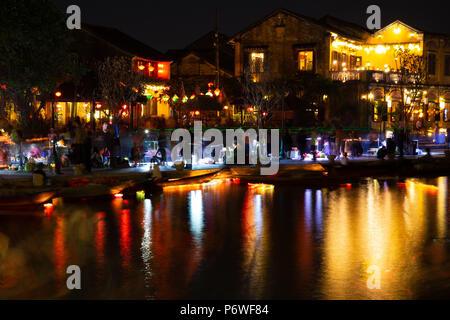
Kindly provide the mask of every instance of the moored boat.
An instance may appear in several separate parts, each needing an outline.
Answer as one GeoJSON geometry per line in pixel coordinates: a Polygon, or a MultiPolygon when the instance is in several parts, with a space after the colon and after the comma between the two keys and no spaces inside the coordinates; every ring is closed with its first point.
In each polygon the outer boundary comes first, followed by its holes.
{"type": "Polygon", "coordinates": [[[34,191],[20,190],[22,191],[14,190],[12,193],[10,189],[9,192],[4,192],[2,189],[0,192],[0,209],[7,208],[14,208],[32,206],[39,205],[50,201],[55,194],[55,192],[50,190],[46,191],[34,191]]]}

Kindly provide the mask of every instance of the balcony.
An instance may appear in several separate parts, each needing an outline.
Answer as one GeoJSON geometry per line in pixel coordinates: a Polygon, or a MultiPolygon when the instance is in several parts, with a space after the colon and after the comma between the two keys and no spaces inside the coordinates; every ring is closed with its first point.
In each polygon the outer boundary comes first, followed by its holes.
{"type": "MultiPolygon", "coordinates": [[[[330,71],[330,76],[332,80],[337,81],[345,82],[354,80],[368,82],[372,83],[376,83],[397,84],[402,82],[402,74],[395,72],[387,72],[371,70],[366,70],[360,71],[353,70],[349,71],[330,71]]],[[[411,76],[404,76],[407,78],[402,83],[413,83],[415,79],[411,76]]]]}
{"type": "Polygon", "coordinates": [[[345,82],[348,81],[360,80],[360,71],[330,71],[330,75],[332,80],[335,81],[345,82]]]}

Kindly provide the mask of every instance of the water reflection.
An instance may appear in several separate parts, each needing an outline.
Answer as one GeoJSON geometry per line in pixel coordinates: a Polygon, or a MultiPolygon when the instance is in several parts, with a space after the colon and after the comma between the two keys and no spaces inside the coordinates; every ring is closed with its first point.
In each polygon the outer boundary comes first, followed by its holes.
{"type": "Polygon", "coordinates": [[[449,296],[450,267],[448,177],[435,179],[413,179],[405,181],[367,179],[355,184],[334,189],[304,189],[292,187],[237,184],[224,182],[205,186],[197,185],[169,190],[159,197],[129,201],[116,199],[109,203],[79,204],[58,208],[46,217],[44,211],[27,216],[0,215],[0,298],[47,298],[60,297],[93,298],[180,299],[197,298],[254,298],[384,299],[437,298],[449,296]],[[65,288],[66,269],[69,264],[79,264],[84,272],[83,291],[76,297],[65,288]],[[370,275],[367,271],[372,267],[380,270],[380,289],[372,289],[367,286],[370,275]]]}
{"type": "Polygon", "coordinates": [[[246,193],[242,210],[242,245],[243,253],[242,262],[243,282],[248,284],[246,290],[246,294],[252,297],[261,298],[266,286],[268,255],[269,235],[267,231],[269,227],[266,223],[265,219],[265,215],[274,214],[272,210],[263,210],[263,208],[270,208],[274,190],[268,189],[249,188],[246,193]]]}
{"type": "MultiPolygon", "coordinates": [[[[152,243],[152,204],[150,199],[145,199],[143,205],[144,217],[142,225],[144,230],[141,243],[141,255],[144,266],[143,272],[144,270],[145,288],[147,289],[151,288],[152,268],[151,263],[152,255],[152,251],[151,247],[152,243]]],[[[152,298],[152,295],[146,295],[146,298],[152,298]]]]}
{"type": "Polygon", "coordinates": [[[64,234],[65,230],[64,226],[65,222],[62,216],[58,216],[55,221],[56,225],[54,230],[53,251],[53,257],[55,272],[56,282],[58,285],[58,291],[65,285],[66,263],[66,249],[65,240],[66,238],[64,234]]]}
{"type": "Polygon", "coordinates": [[[201,246],[202,237],[203,223],[203,214],[204,216],[203,207],[203,198],[201,190],[193,190],[189,192],[189,206],[190,224],[190,228],[193,236],[197,245],[197,246],[201,246]]]}
{"type": "Polygon", "coordinates": [[[100,277],[102,271],[104,267],[105,259],[105,249],[106,235],[106,231],[105,212],[101,212],[97,213],[97,222],[95,236],[96,257],[96,261],[98,273],[97,273],[100,277]]]}

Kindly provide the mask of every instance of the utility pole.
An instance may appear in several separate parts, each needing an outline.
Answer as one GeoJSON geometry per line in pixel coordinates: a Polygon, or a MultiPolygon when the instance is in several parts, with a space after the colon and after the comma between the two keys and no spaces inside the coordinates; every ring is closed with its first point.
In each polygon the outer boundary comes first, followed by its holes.
{"type": "Polygon", "coordinates": [[[218,8],[216,8],[216,18],[215,35],[215,39],[214,43],[215,49],[215,53],[216,71],[216,87],[220,89],[220,74],[219,55],[219,21],[218,8]]]}

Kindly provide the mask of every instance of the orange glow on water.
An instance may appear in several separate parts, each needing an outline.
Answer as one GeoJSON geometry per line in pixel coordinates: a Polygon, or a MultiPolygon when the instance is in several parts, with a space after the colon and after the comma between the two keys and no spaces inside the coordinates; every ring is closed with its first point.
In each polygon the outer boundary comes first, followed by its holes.
{"type": "Polygon", "coordinates": [[[56,279],[58,283],[58,286],[60,289],[65,288],[66,268],[66,255],[65,232],[65,220],[61,217],[56,217],[56,223],[53,240],[53,259],[56,279]]]}
{"type": "Polygon", "coordinates": [[[120,227],[119,225],[120,231],[120,254],[122,258],[122,266],[128,270],[131,266],[131,237],[130,210],[126,209],[122,209],[120,213],[120,227]]]}
{"type": "Polygon", "coordinates": [[[102,269],[105,261],[104,257],[105,237],[106,236],[105,231],[106,228],[105,217],[106,216],[104,212],[100,212],[96,214],[97,218],[97,222],[95,234],[95,243],[97,258],[96,262],[99,269],[102,269]]]}

